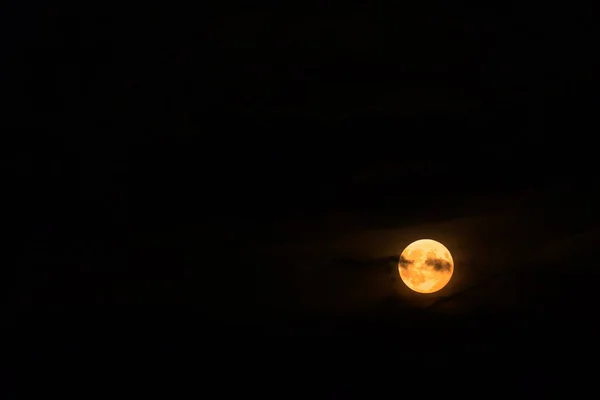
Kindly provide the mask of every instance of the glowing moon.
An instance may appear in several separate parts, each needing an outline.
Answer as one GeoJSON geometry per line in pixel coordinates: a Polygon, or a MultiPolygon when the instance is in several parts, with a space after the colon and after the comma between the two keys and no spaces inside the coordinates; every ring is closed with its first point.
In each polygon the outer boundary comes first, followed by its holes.
{"type": "Polygon", "coordinates": [[[411,289],[420,293],[433,293],[438,291],[448,284],[452,276],[454,268],[454,263],[451,255],[448,249],[443,245],[436,241],[428,239],[422,239],[412,243],[404,249],[400,256],[398,267],[400,276],[404,283],[411,289]]]}

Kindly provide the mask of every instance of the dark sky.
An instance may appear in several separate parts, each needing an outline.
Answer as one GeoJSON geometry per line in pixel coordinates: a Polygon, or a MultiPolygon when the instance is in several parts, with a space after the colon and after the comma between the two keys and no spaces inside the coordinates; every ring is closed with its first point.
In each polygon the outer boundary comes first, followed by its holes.
{"type": "Polygon", "coordinates": [[[323,318],[410,318],[427,307],[454,315],[469,311],[509,310],[509,315],[527,310],[557,310],[557,304],[592,308],[598,204],[594,134],[597,130],[598,84],[594,9],[493,6],[369,5],[216,7],[195,11],[170,8],[115,9],[87,6],[63,8],[38,2],[26,9],[16,4],[2,16],[2,92],[9,101],[2,124],[15,133],[16,150],[8,159],[15,183],[10,204],[15,216],[17,267],[5,273],[4,284],[10,304],[19,307],[118,305],[181,305],[222,320],[257,321],[268,317],[293,319],[300,315],[323,318]],[[425,236],[439,239],[451,249],[457,261],[455,277],[439,297],[424,299],[410,295],[394,275],[395,258],[407,243],[425,236]]]}
{"type": "Polygon", "coordinates": [[[6,124],[19,130],[23,143],[12,165],[25,177],[73,191],[66,199],[57,189],[45,196],[67,210],[69,201],[81,205],[91,200],[118,222],[126,213],[133,230],[147,223],[154,226],[209,221],[220,225],[221,218],[238,219],[254,224],[321,213],[390,214],[389,219],[417,222],[463,216],[463,196],[507,196],[566,180],[575,185],[589,185],[581,173],[594,166],[592,146],[584,145],[593,130],[596,89],[592,10],[556,10],[548,8],[398,6],[394,7],[238,7],[212,8],[196,14],[173,9],[115,10],[89,7],[55,8],[41,4],[27,11],[15,5],[3,26],[15,35],[6,42],[4,84],[10,103],[6,124]]]}

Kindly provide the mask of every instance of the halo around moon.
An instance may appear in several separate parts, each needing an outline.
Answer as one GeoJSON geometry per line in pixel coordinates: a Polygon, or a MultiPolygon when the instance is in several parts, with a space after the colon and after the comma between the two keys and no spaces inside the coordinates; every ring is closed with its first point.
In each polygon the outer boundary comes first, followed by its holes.
{"type": "Polygon", "coordinates": [[[411,290],[420,293],[433,293],[438,291],[445,287],[450,280],[454,270],[454,262],[449,250],[442,244],[436,241],[429,239],[422,239],[414,242],[407,246],[403,251],[400,256],[398,267],[399,273],[402,280],[411,290]]]}

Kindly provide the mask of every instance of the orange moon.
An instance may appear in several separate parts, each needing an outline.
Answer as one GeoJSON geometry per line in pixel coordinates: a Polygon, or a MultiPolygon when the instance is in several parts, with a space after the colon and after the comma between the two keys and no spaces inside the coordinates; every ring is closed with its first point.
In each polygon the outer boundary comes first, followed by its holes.
{"type": "Polygon", "coordinates": [[[409,288],[418,293],[433,293],[438,291],[445,287],[450,280],[454,270],[454,263],[451,255],[448,249],[442,244],[436,241],[429,239],[422,239],[414,242],[407,246],[403,251],[400,256],[398,267],[399,273],[402,280],[409,288]]]}

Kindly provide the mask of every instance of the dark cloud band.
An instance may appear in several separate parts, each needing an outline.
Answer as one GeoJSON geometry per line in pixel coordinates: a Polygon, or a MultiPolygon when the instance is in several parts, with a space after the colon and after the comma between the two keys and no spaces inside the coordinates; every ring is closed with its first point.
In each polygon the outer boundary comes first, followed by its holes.
{"type": "Polygon", "coordinates": [[[425,262],[426,265],[432,267],[434,270],[439,271],[450,271],[451,267],[451,263],[448,261],[444,259],[434,258],[427,258],[425,262]]]}
{"type": "Polygon", "coordinates": [[[406,268],[414,263],[413,261],[409,260],[402,256],[400,256],[399,261],[399,266],[402,268],[406,268]]]}

